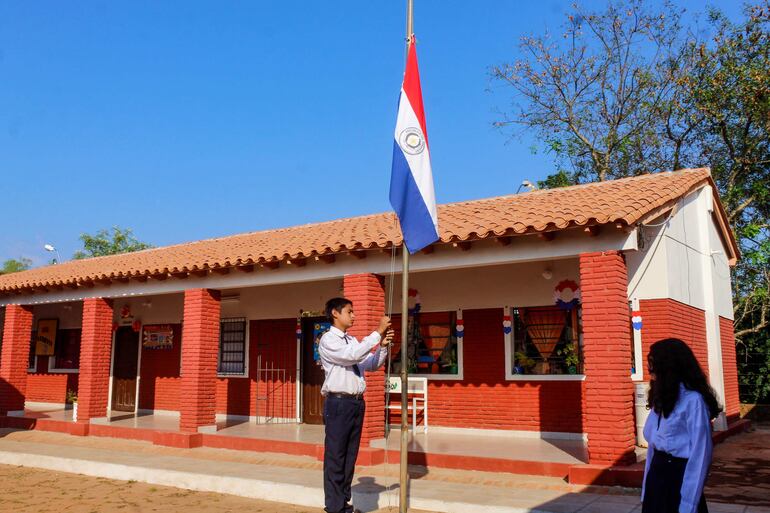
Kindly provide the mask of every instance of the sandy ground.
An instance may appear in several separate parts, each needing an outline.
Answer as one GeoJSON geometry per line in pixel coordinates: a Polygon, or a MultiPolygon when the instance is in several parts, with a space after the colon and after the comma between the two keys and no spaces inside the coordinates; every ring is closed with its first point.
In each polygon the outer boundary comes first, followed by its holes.
{"type": "MultiPolygon", "coordinates": [[[[119,481],[29,468],[0,465],[0,513],[141,513],[148,512],[179,513],[244,513],[248,512],[279,513],[323,513],[322,508],[307,508],[222,494],[198,492],[128,481],[119,481]]],[[[395,513],[398,509],[381,509],[380,513],[395,513]]]]}

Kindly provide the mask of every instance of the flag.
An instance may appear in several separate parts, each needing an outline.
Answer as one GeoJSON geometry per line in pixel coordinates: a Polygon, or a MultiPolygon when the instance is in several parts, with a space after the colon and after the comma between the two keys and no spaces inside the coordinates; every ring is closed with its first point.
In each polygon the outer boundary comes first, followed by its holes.
{"type": "Polygon", "coordinates": [[[425,120],[414,39],[413,35],[409,41],[406,69],[400,96],[394,144],[390,190],[390,202],[399,219],[405,244],[410,253],[415,253],[439,239],[436,205],[425,120]]]}

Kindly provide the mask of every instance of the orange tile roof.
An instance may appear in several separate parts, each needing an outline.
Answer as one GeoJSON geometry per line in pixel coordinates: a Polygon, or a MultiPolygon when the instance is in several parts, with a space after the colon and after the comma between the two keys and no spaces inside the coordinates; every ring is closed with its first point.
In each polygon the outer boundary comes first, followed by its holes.
{"type": "MultiPolygon", "coordinates": [[[[0,276],[0,293],[67,286],[94,282],[135,278],[171,273],[188,272],[299,259],[354,250],[391,247],[403,243],[394,213],[382,213],[320,223],[248,233],[187,243],[124,254],[69,261],[56,265],[0,276]]],[[[612,181],[441,205],[438,209],[441,242],[445,243],[559,230],[577,226],[612,224],[633,225],[657,209],[683,196],[703,184],[712,182],[708,168],[646,175],[612,181]]],[[[734,248],[734,238],[728,241],[734,248]]]]}

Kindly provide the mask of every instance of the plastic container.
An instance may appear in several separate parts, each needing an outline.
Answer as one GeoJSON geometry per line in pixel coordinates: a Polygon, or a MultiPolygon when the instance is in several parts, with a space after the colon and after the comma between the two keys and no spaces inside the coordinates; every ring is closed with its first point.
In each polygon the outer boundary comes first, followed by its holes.
{"type": "Polygon", "coordinates": [[[644,426],[649,415],[649,411],[647,408],[647,398],[649,387],[649,382],[635,382],[634,384],[635,390],[634,395],[636,427],[636,433],[637,445],[643,447],[647,447],[648,445],[643,433],[644,426]]]}

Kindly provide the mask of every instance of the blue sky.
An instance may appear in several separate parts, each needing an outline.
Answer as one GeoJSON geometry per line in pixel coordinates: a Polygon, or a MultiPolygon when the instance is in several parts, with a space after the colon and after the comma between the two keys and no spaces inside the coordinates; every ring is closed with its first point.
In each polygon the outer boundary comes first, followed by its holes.
{"type": "MultiPolygon", "coordinates": [[[[0,2],[0,259],[26,257],[41,265],[51,257],[41,248],[46,242],[55,245],[65,259],[80,247],[79,234],[113,226],[130,227],[142,241],[161,245],[389,210],[388,189],[397,98],[403,70],[404,0],[189,2],[62,2],[58,1],[0,2]]],[[[415,26],[437,199],[442,203],[514,193],[522,179],[540,180],[554,169],[550,156],[530,151],[537,142],[527,137],[512,139],[491,127],[498,109],[506,109],[511,93],[488,80],[488,67],[517,58],[517,40],[522,35],[558,28],[572,1],[415,0],[415,26]]],[[[739,15],[739,2],[716,1],[731,16],[739,15]]],[[[691,10],[701,10],[701,2],[677,2],[691,10]]],[[[603,2],[590,1],[583,4],[602,7],[603,2]]]]}

